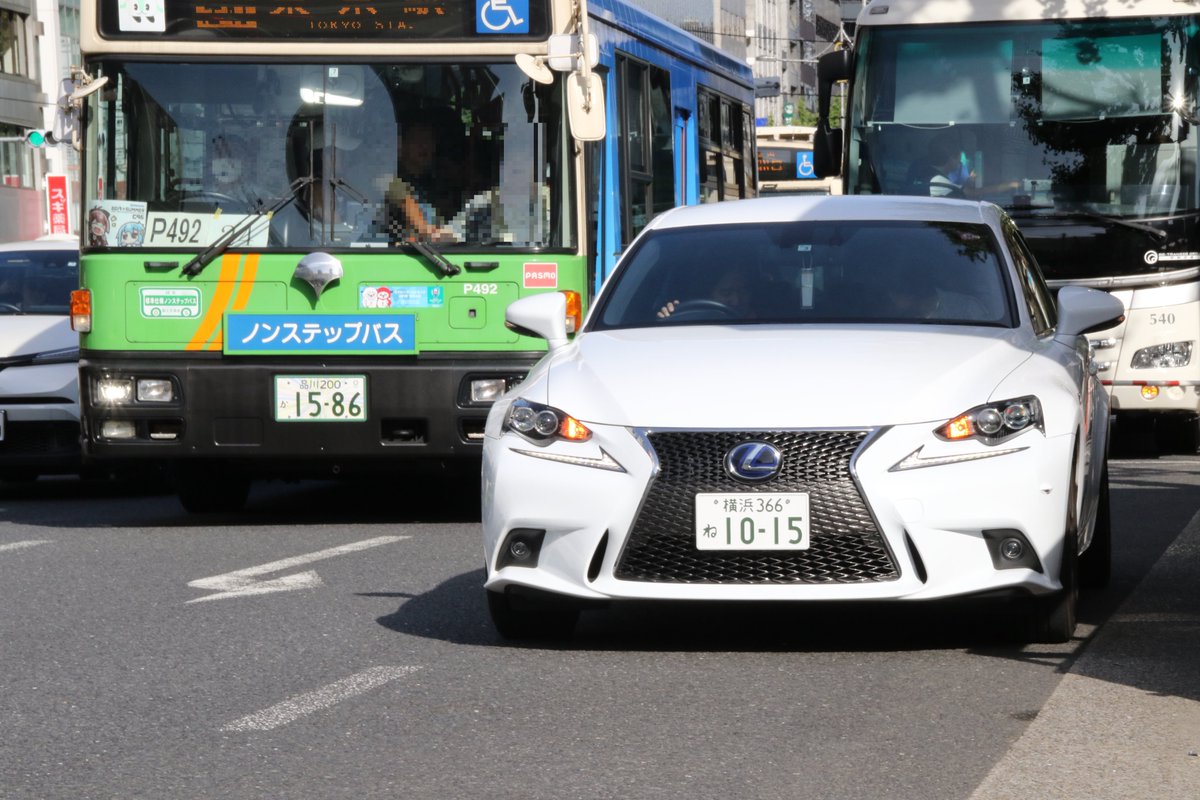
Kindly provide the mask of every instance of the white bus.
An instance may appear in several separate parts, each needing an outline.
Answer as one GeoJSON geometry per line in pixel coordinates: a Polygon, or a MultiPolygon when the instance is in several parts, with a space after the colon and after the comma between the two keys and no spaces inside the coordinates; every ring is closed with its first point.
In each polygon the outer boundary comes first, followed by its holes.
{"type": "Polygon", "coordinates": [[[853,49],[823,57],[820,72],[822,120],[815,141],[817,172],[843,172],[847,193],[928,194],[935,169],[965,196],[995,201],[1013,216],[1051,285],[1081,285],[1111,290],[1127,307],[1126,324],[1092,338],[1096,361],[1117,417],[1155,419],[1160,447],[1193,451],[1200,442],[1200,351],[1200,178],[1198,171],[1197,65],[1200,61],[1200,2],[1193,0],[1062,0],[1052,4],[1034,0],[890,0],[868,4],[860,15],[853,49]],[[850,80],[845,136],[828,124],[829,96],[834,82],[850,80]]]}
{"type": "Polygon", "coordinates": [[[825,195],[841,193],[841,181],[835,178],[820,178],[815,174],[812,157],[812,141],[815,128],[811,126],[761,126],[756,129],[758,189],[760,195],[779,194],[820,194],[825,195]]]}

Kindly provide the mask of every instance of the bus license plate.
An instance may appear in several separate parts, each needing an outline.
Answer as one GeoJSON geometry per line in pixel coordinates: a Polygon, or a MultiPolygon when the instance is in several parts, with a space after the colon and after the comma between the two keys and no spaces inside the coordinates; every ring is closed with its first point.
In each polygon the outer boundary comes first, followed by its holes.
{"type": "Polygon", "coordinates": [[[810,543],[809,497],[807,493],[700,493],[695,496],[695,537],[697,550],[807,550],[810,543]]]}
{"type": "Polygon", "coordinates": [[[313,422],[345,422],[366,420],[366,377],[361,375],[314,375],[296,376],[275,376],[275,419],[279,422],[308,421],[313,422]]]}

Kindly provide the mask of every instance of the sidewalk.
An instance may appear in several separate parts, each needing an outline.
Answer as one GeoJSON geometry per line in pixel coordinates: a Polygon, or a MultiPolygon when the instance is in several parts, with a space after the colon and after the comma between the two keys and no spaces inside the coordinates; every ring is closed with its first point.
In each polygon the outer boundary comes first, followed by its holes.
{"type": "Polygon", "coordinates": [[[1200,797],[1200,516],[1198,512],[1117,612],[1087,645],[1035,720],[971,796],[970,800],[1170,800],[1200,797]]]}

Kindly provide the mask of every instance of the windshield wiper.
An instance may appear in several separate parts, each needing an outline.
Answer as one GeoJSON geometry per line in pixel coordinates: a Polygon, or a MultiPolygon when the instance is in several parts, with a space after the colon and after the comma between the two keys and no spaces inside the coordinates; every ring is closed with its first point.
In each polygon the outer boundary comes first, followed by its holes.
{"type": "MultiPolygon", "coordinates": [[[[1097,220],[1110,225],[1125,227],[1147,234],[1161,241],[1165,241],[1169,236],[1168,232],[1160,228],[1147,224],[1083,209],[1074,210],[1056,210],[1049,214],[1032,214],[1033,218],[1084,218],[1097,220]]],[[[1041,207],[1030,207],[1022,210],[1035,210],[1041,207]]]]}
{"type": "Polygon", "coordinates": [[[193,277],[201,273],[206,266],[229,249],[233,242],[245,233],[265,215],[269,217],[296,200],[299,190],[313,183],[315,179],[311,177],[301,177],[290,185],[288,194],[278,199],[268,208],[259,208],[227,233],[215,241],[208,247],[194,256],[183,268],[182,275],[193,277]]]}
{"type": "Polygon", "coordinates": [[[462,269],[448,260],[430,243],[415,240],[405,240],[403,243],[411,247],[428,261],[445,277],[449,277],[459,274],[462,269]]]}

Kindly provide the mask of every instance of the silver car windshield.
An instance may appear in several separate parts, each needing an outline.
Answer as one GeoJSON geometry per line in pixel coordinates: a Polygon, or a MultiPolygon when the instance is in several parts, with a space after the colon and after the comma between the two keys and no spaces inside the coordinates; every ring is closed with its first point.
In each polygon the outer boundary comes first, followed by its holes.
{"type": "Polygon", "coordinates": [[[656,229],[642,238],[614,275],[591,325],[595,329],[704,324],[784,324],[807,323],[933,324],[1012,327],[1016,324],[1012,292],[993,236],[987,226],[933,222],[823,221],[656,229]]]}
{"type": "Polygon", "coordinates": [[[0,252],[0,314],[35,314],[64,315],[70,312],[70,293],[78,287],[78,252],[73,250],[49,250],[36,250],[0,252]]]}

